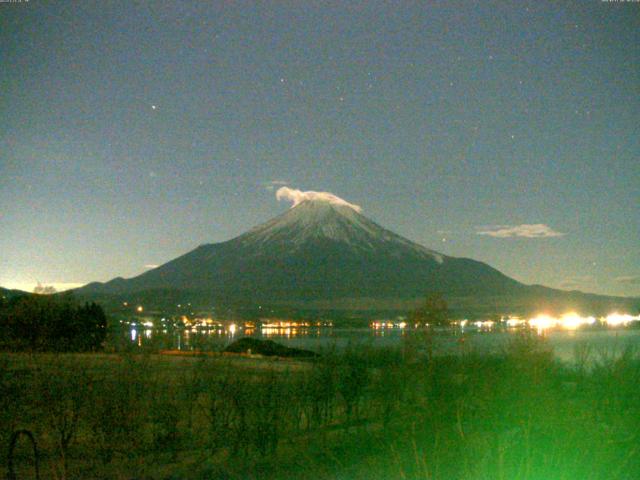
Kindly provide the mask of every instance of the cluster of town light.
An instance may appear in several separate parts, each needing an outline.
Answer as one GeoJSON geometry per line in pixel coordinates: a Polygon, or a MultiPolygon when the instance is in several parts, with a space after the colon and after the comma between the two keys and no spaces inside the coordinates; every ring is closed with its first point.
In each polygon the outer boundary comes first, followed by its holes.
{"type": "MultiPolygon", "coordinates": [[[[640,315],[621,314],[616,312],[597,319],[593,316],[582,316],[574,312],[570,312],[557,317],[545,314],[539,314],[528,319],[524,319],[517,317],[511,317],[503,318],[499,321],[485,320],[470,321],[466,319],[452,322],[453,325],[464,329],[472,326],[479,330],[491,330],[497,325],[502,325],[509,328],[528,327],[541,331],[557,328],[568,330],[575,330],[581,327],[586,326],[593,325],[599,322],[602,325],[613,327],[626,326],[633,322],[640,321],[640,315]]],[[[395,328],[407,328],[407,323],[403,321],[398,322],[386,321],[375,321],[370,324],[372,328],[376,329],[395,328]]],[[[420,325],[415,325],[416,328],[420,325]]]]}
{"type": "MultiPolygon", "coordinates": [[[[394,328],[398,328],[402,329],[406,328],[408,324],[404,321],[395,322],[389,321],[375,321],[371,322],[370,326],[375,329],[394,328]]],[[[415,326],[416,328],[420,325],[416,324],[415,326]]]]}
{"type": "MultiPolygon", "coordinates": [[[[255,331],[257,327],[255,322],[231,323],[225,323],[208,319],[196,319],[190,320],[183,316],[182,321],[185,328],[185,334],[200,332],[226,334],[233,336],[240,331],[243,331],[245,335],[252,335],[255,331]]],[[[264,336],[284,335],[288,337],[308,333],[309,329],[314,328],[317,333],[319,332],[321,327],[333,327],[333,323],[328,321],[311,322],[307,321],[272,320],[261,323],[260,328],[260,332],[264,336]]]]}
{"type": "MultiPolygon", "coordinates": [[[[640,321],[640,315],[635,315],[615,312],[597,319],[593,316],[582,316],[574,312],[570,312],[557,317],[546,314],[539,314],[526,320],[515,316],[504,317],[498,321],[490,320],[482,320],[470,321],[466,319],[452,322],[452,325],[462,328],[474,327],[480,331],[487,331],[492,330],[498,325],[509,328],[515,328],[528,327],[543,332],[554,329],[576,330],[584,326],[598,325],[613,327],[627,326],[634,322],[640,321]]],[[[229,334],[233,336],[241,330],[248,335],[252,335],[257,326],[255,322],[248,321],[239,324],[218,321],[211,318],[192,318],[182,315],[178,322],[182,324],[186,334],[204,331],[208,333],[229,334]]],[[[289,320],[263,319],[260,327],[262,334],[268,336],[276,334],[295,335],[305,332],[311,327],[332,327],[334,323],[327,321],[297,321],[289,320]]],[[[162,318],[158,326],[147,317],[146,321],[136,322],[119,321],[130,325],[131,329],[131,340],[141,342],[140,328],[145,337],[151,337],[153,329],[157,327],[161,328],[163,333],[167,333],[169,319],[162,318]]],[[[401,316],[397,321],[381,320],[371,322],[370,327],[377,330],[391,329],[420,328],[420,324],[409,324],[401,316]]],[[[143,307],[139,306],[135,308],[138,313],[143,312],[143,307]]]]}
{"type": "Polygon", "coordinates": [[[481,330],[490,330],[498,323],[502,324],[509,328],[528,327],[535,329],[539,331],[544,331],[556,328],[567,330],[575,330],[584,326],[594,325],[599,321],[601,325],[616,327],[617,326],[626,326],[635,321],[640,321],[640,315],[635,316],[628,314],[613,313],[599,319],[599,320],[592,316],[582,316],[574,312],[570,312],[557,317],[545,314],[540,314],[528,319],[524,319],[517,317],[502,318],[500,322],[490,320],[469,322],[468,320],[462,320],[453,323],[462,328],[472,325],[481,330]]]}
{"type": "MultiPolygon", "coordinates": [[[[574,312],[570,312],[557,317],[545,314],[540,314],[528,319],[523,319],[515,316],[503,317],[500,321],[486,320],[470,321],[466,319],[451,322],[454,326],[458,326],[463,329],[472,326],[479,330],[491,330],[498,325],[514,328],[527,326],[540,332],[557,328],[568,330],[575,330],[584,326],[599,324],[612,327],[625,326],[640,320],[640,315],[633,315],[615,312],[598,319],[592,316],[582,316],[574,312]]],[[[203,328],[211,333],[216,330],[221,332],[225,331],[233,335],[242,328],[248,334],[252,333],[256,327],[255,322],[246,322],[240,325],[218,321],[211,318],[189,318],[185,315],[181,315],[180,321],[187,331],[196,332],[203,328]]],[[[332,322],[323,321],[315,322],[272,319],[263,319],[261,329],[263,334],[281,333],[285,331],[297,332],[298,328],[319,327],[333,327],[332,322]]],[[[396,321],[380,320],[369,323],[372,329],[404,329],[411,326],[418,328],[420,324],[411,325],[405,321],[401,316],[396,321]]],[[[150,336],[154,324],[148,321],[142,322],[142,326],[147,327],[144,331],[146,336],[150,336]]],[[[141,313],[145,310],[142,305],[138,305],[135,309],[137,313],[141,313]]],[[[166,332],[165,317],[162,321],[163,332],[166,332]]],[[[137,334],[134,329],[131,336],[134,341],[137,334]]],[[[129,306],[128,302],[123,302],[123,306],[129,306]]],[[[135,327],[136,323],[132,321],[131,326],[135,327]]],[[[430,326],[427,322],[425,326],[430,326]]]]}
{"type": "MultiPolygon", "coordinates": [[[[548,329],[559,328],[567,330],[575,330],[581,327],[597,324],[598,320],[592,316],[581,316],[574,312],[570,312],[558,317],[553,317],[549,315],[541,314],[526,321],[527,325],[539,331],[550,330],[548,329]]],[[[640,321],[640,315],[635,316],[628,314],[620,314],[616,312],[599,319],[600,323],[603,325],[615,327],[628,325],[633,322],[640,321]]]]}

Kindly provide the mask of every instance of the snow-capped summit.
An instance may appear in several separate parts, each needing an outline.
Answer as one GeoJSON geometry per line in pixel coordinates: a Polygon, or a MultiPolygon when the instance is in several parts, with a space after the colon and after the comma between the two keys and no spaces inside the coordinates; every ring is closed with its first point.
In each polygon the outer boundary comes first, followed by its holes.
{"type": "Polygon", "coordinates": [[[336,242],[347,248],[374,253],[399,249],[409,249],[418,256],[435,260],[442,264],[443,255],[408,240],[380,226],[363,215],[349,205],[321,199],[306,199],[294,205],[291,209],[269,221],[252,229],[237,239],[245,246],[253,246],[257,248],[274,243],[288,246],[292,252],[307,243],[324,240],[336,242]]]}

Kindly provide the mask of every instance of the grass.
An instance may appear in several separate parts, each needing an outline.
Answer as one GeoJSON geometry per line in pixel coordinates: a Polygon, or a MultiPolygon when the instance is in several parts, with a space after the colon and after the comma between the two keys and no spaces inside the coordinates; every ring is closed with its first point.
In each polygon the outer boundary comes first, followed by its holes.
{"type": "MultiPolygon", "coordinates": [[[[314,478],[325,479],[558,479],[640,479],[640,396],[636,393],[640,378],[640,358],[632,349],[615,358],[602,356],[592,361],[568,365],[557,362],[543,341],[532,335],[517,336],[500,354],[480,355],[470,351],[458,356],[429,357],[413,344],[390,350],[352,346],[340,352],[328,352],[313,361],[269,359],[219,355],[187,356],[117,354],[0,354],[0,443],[6,453],[12,432],[22,429],[32,432],[39,448],[41,478],[274,479],[314,478]]],[[[18,478],[34,478],[32,446],[23,437],[16,446],[14,461],[18,478]]],[[[7,459],[3,454],[0,467],[7,471],[7,459]]]]}

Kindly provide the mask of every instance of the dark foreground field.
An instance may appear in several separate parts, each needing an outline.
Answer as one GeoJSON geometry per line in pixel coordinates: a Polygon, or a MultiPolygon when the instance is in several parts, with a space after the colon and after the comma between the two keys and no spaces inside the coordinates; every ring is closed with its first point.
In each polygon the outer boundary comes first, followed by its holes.
{"type": "MultiPolygon", "coordinates": [[[[171,479],[247,478],[384,479],[621,479],[640,479],[640,358],[631,351],[616,359],[603,357],[589,359],[585,349],[574,367],[558,364],[542,342],[526,335],[516,338],[501,355],[479,356],[471,352],[455,357],[430,358],[424,345],[406,344],[395,351],[356,347],[307,361],[263,359],[229,356],[186,357],[151,355],[60,354],[4,354],[0,356],[0,437],[3,477],[9,468],[7,454],[11,433],[21,428],[33,433],[39,452],[40,478],[171,479]]],[[[13,456],[16,478],[35,478],[33,455],[27,436],[20,436],[13,456]]]]}

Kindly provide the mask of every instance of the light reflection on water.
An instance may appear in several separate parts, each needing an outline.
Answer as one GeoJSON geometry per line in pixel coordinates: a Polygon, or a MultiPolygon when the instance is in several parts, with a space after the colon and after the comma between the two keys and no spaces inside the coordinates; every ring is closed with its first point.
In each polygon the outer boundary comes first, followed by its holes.
{"type": "MultiPolygon", "coordinates": [[[[246,336],[271,340],[292,347],[318,351],[334,348],[339,350],[351,345],[364,345],[372,347],[399,347],[405,342],[411,342],[419,347],[424,344],[423,330],[396,328],[377,329],[364,327],[356,328],[314,327],[276,327],[246,328],[226,329],[219,328],[187,330],[175,330],[169,334],[159,330],[145,329],[142,336],[134,327],[127,332],[126,337],[133,344],[164,349],[218,351],[236,339],[246,336]]],[[[572,362],[576,357],[578,351],[584,351],[587,346],[593,355],[620,355],[627,347],[640,348],[640,329],[599,329],[597,330],[557,330],[546,332],[542,335],[559,359],[572,362]]],[[[473,351],[480,353],[501,352],[515,336],[514,330],[489,331],[485,329],[470,330],[441,328],[434,330],[430,336],[434,353],[439,355],[467,353],[473,351]]]]}

